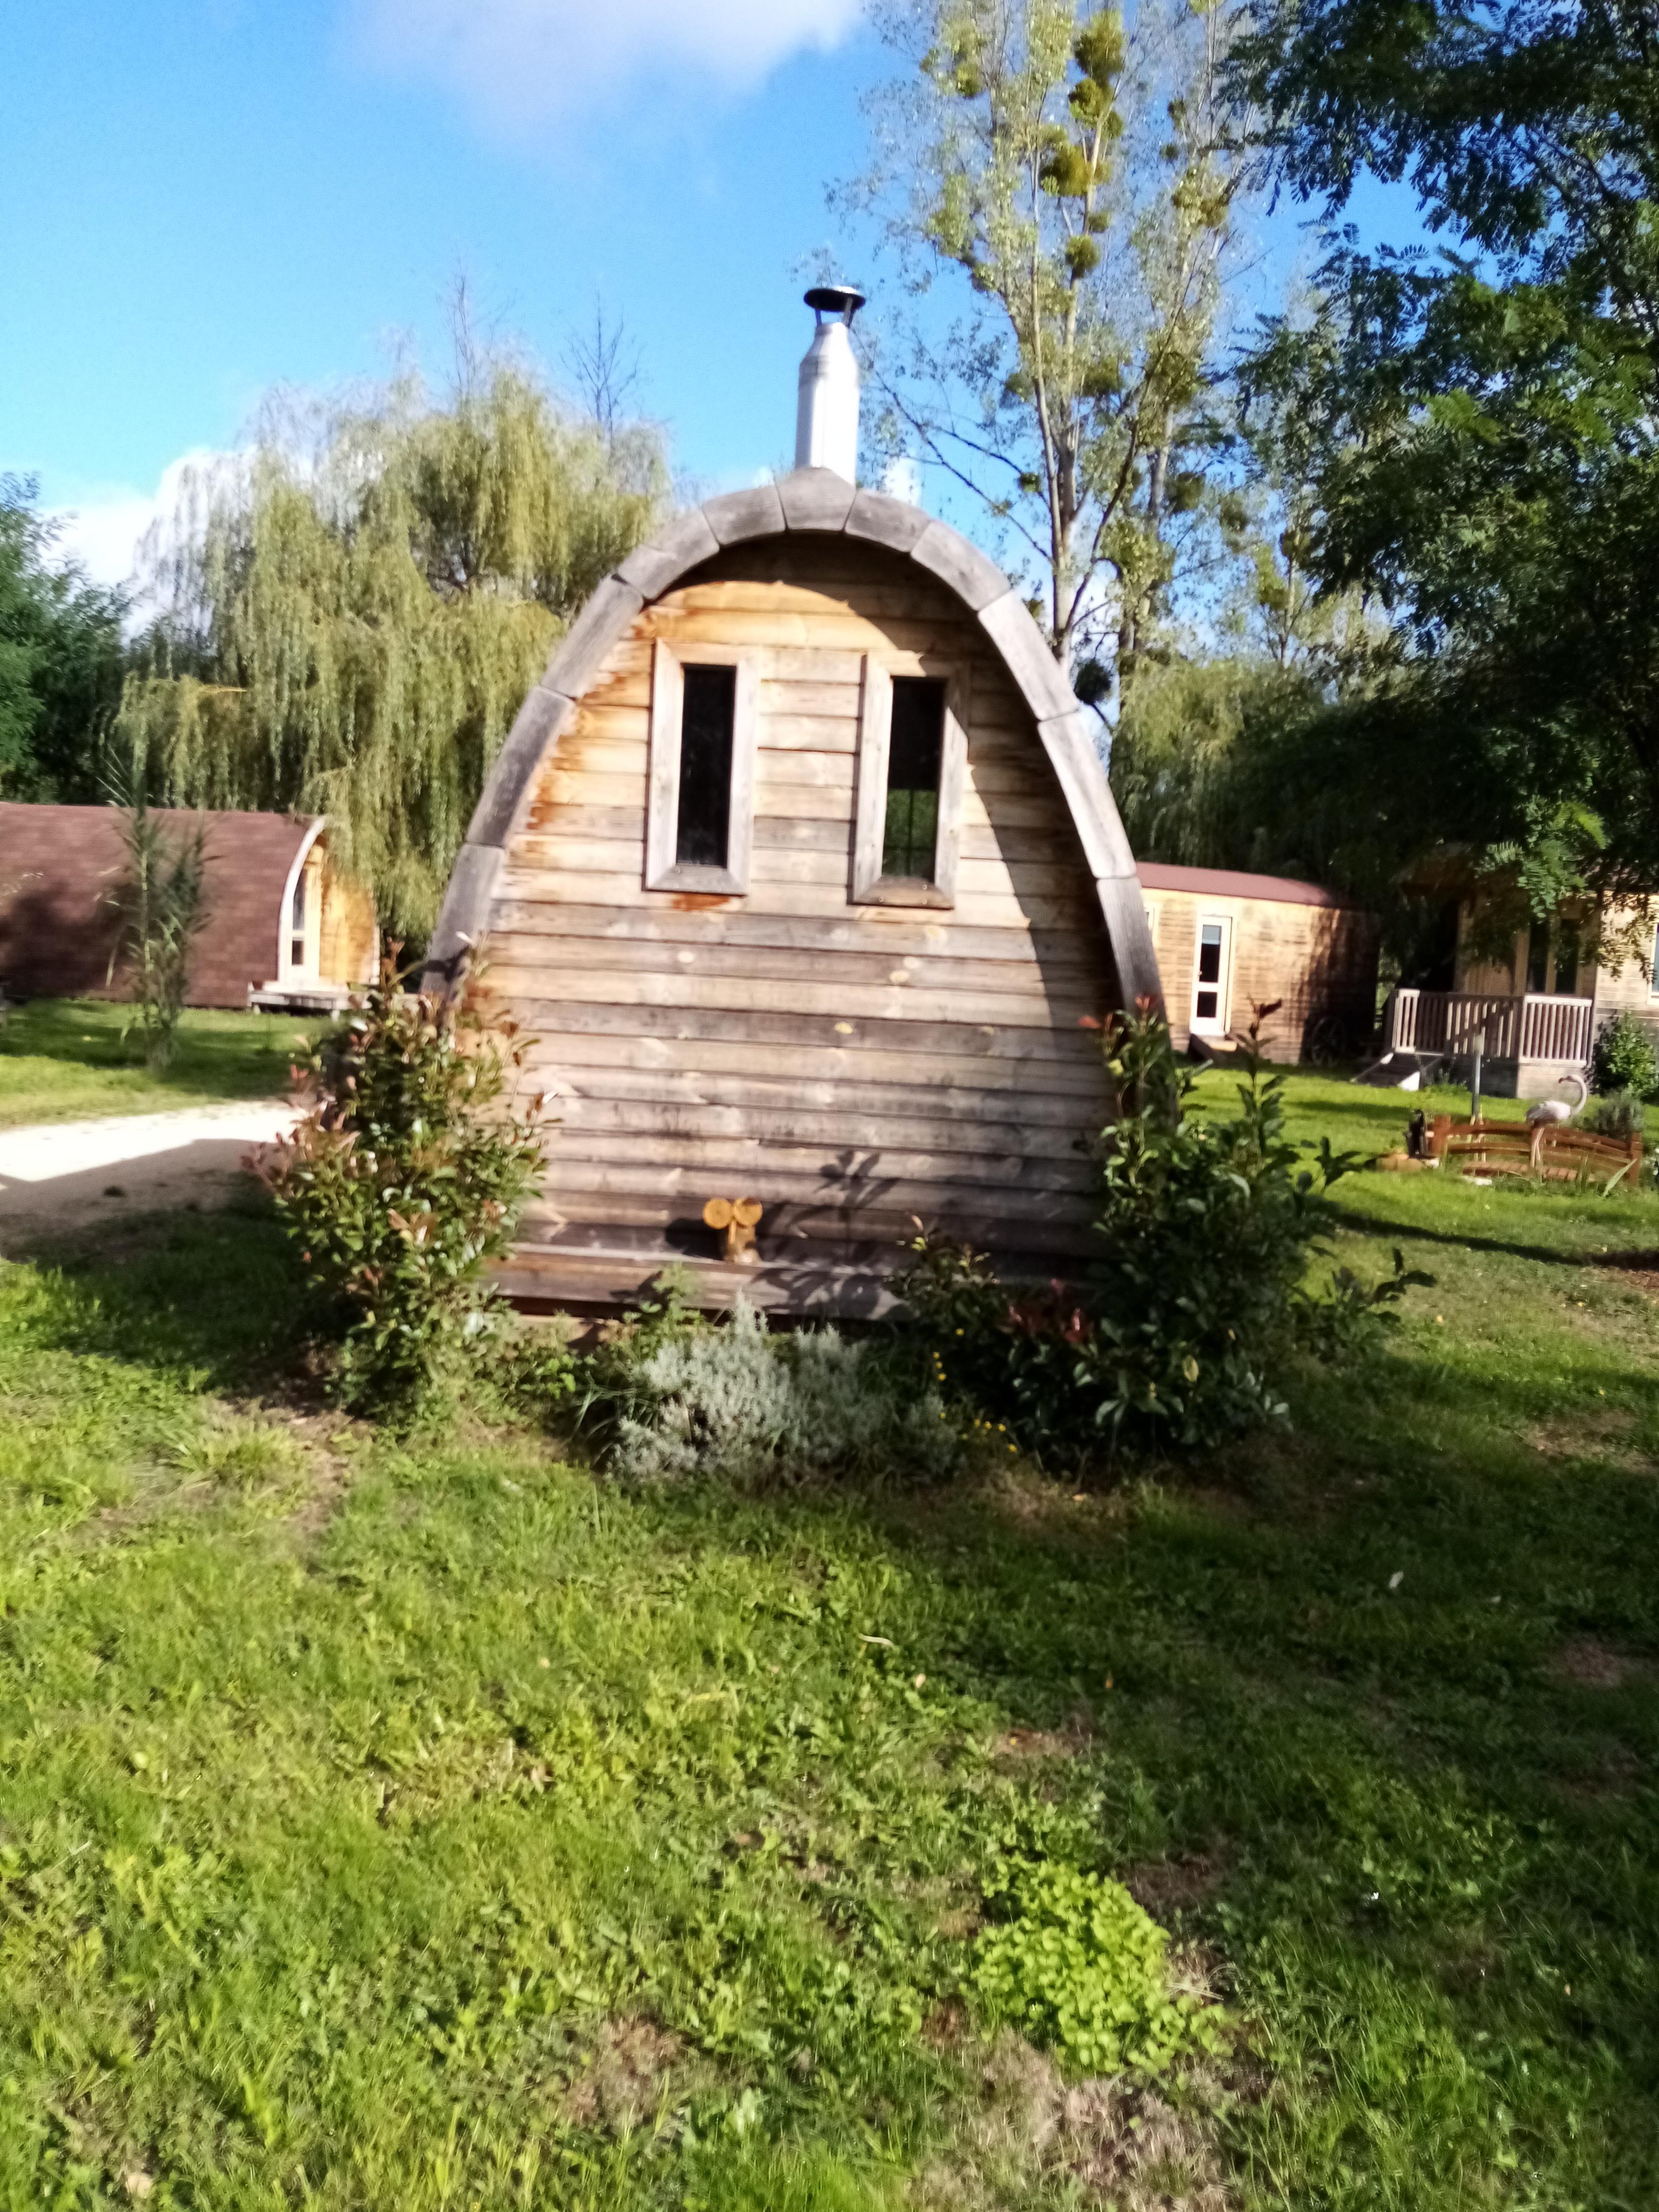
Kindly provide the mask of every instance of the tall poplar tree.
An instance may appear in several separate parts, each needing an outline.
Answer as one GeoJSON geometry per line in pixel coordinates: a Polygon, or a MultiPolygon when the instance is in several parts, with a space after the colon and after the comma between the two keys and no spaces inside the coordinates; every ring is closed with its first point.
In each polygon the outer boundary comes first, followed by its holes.
{"type": "Polygon", "coordinates": [[[1129,30],[1115,7],[1080,10],[1073,0],[894,0],[881,24],[911,68],[873,101],[876,156],[869,175],[843,195],[848,209],[876,217],[897,258],[908,307],[896,315],[872,363],[889,444],[935,463],[983,507],[1030,580],[1055,656],[1096,698],[1131,672],[1207,518],[1206,471],[1219,434],[1209,404],[1211,358],[1234,239],[1239,137],[1225,88],[1226,15],[1215,0],[1144,0],[1129,30]],[[940,278],[966,279],[954,310],[939,303],[940,278]]]}
{"type": "Polygon", "coordinates": [[[118,731],[152,787],[178,804],[326,812],[339,829],[334,850],[373,888],[386,927],[418,938],[429,930],[484,775],[553,644],[593,587],[650,531],[667,491],[659,439],[646,426],[600,428],[564,412],[539,379],[510,359],[480,357],[463,342],[453,386],[436,399],[412,376],[344,408],[276,409],[250,452],[189,484],[177,523],[151,550],[151,586],[162,605],[141,671],[127,681],[118,731]]]}

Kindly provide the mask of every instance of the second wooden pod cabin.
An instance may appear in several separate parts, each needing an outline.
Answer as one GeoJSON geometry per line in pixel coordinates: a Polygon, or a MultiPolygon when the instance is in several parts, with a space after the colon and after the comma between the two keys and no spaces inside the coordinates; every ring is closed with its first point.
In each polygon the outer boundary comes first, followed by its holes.
{"type": "Polygon", "coordinates": [[[1091,1212],[1079,1139],[1108,1114],[1099,1025],[1114,1009],[1159,987],[1134,867],[1086,722],[1016,591],[966,540],[915,507],[854,487],[847,474],[817,466],[684,514],[599,588],[522,710],[472,823],[433,944],[431,973],[446,976],[483,945],[489,998],[536,1038],[526,1079],[549,1094],[548,1174],[507,1276],[517,1296],[560,1304],[627,1300],[672,1260],[690,1262],[711,1304],[737,1293],[783,1310],[879,1311],[899,1246],[919,1220],[1046,1274],[1082,1248],[1091,1212]],[[759,1267],[727,1267],[705,1206],[757,1200],[759,1267]]]}

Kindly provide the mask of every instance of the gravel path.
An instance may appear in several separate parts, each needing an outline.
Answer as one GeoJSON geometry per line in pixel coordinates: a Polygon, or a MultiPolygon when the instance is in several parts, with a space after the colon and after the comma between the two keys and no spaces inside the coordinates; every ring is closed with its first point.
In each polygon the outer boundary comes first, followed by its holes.
{"type": "Polygon", "coordinates": [[[180,1206],[222,1205],[235,1189],[246,1152],[293,1127],[297,1109],[288,1101],[256,1099],[155,1115],[107,1117],[0,1131],[0,1256],[11,1246],[121,1215],[180,1206]]]}

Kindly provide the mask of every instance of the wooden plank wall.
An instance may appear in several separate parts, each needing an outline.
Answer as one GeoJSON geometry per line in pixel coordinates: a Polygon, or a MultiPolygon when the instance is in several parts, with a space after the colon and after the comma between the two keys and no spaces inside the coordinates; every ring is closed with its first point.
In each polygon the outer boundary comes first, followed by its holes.
{"type": "Polygon", "coordinates": [[[599,1249],[640,1245],[696,1223],[708,1196],[759,1197],[763,1251],[834,1263],[896,1244],[916,1216],[1006,1252],[1075,1251],[1091,1213],[1079,1134],[1101,1127],[1108,1109],[1097,1026],[1116,998],[1107,940],[1074,830],[1027,709],[979,629],[946,591],[884,551],[842,538],[794,538],[732,550],[646,611],[611,654],[538,778],[526,819],[510,844],[491,915],[488,988],[537,1038],[526,1075],[557,1115],[545,1194],[526,1231],[528,1242],[599,1249]],[[886,647],[960,659],[972,678],[957,902],[951,911],[849,904],[860,655],[886,647]],[[755,839],[750,890],[742,897],[646,891],[643,882],[650,658],[657,636],[692,659],[700,642],[752,647],[760,675],[755,839]]]}
{"type": "Polygon", "coordinates": [[[1262,1027],[1263,1047],[1271,1060],[1294,1062],[1303,1058],[1310,1025],[1326,1012],[1342,1013],[1357,1030],[1368,1030],[1374,1009],[1378,939],[1374,920],[1358,910],[1161,889],[1146,892],[1146,905],[1158,909],[1155,941],[1165,986],[1172,1035],[1178,1048],[1188,1042],[1199,916],[1230,915],[1233,921],[1233,963],[1228,1018],[1236,1035],[1247,1030],[1254,1004],[1284,1003],[1262,1027]]]}
{"type": "MultiPolygon", "coordinates": [[[[330,864],[325,852],[322,865],[319,973],[323,979],[355,984],[372,980],[379,955],[379,934],[373,896],[367,889],[343,875],[330,864]]],[[[313,853],[323,848],[324,840],[319,837],[313,853]]]]}

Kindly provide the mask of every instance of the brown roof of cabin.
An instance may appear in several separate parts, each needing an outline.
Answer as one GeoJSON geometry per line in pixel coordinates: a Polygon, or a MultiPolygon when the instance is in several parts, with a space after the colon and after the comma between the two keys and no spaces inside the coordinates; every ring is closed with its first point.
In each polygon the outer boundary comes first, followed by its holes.
{"type": "MultiPolygon", "coordinates": [[[[107,973],[117,921],[108,898],[125,865],[119,810],[111,807],[0,803],[0,986],[11,997],[108,995],[107,973]]],[[[284,896],[292,867],[315,828],[315,819],[268,813],[164,810],[163,821],[188,829],[206,824],[207,924],[195,948],[188,1000],[195,1006],[246,1006],[249,989],[271,981],[278,974],[284,896]]]]}
{"type": "Polygon", "coordinates": [[[1167,890],[1272,902],[1340,908],[1357,903],[1321,885],[1304,881],[1247,872],[1144,862],[1137,862],[1137,873],[1144,890],[1167,890]]]}

